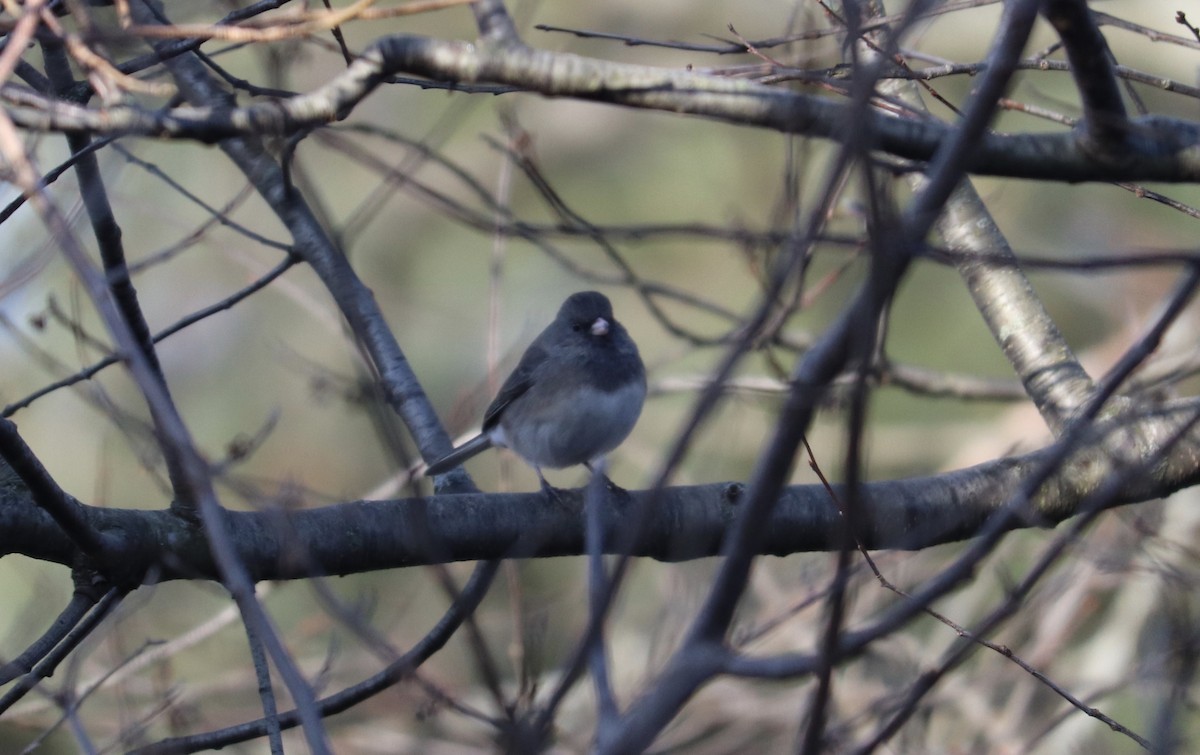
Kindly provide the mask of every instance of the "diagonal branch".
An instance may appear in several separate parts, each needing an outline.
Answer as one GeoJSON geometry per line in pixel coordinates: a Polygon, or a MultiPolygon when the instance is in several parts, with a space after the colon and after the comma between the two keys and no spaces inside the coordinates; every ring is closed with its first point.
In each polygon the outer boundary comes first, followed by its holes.
{"type": "MultiPolygon", "coordinates": [[[[1035,0],[1019,0],[1006,6],[1001,28],[988,54],[989,68],[972,98],[959,125],[932,158],[926,185],[905,210],[897,233],[875,256],[867,280],[852,303],[799,362],[793,374],[793,388],[781,413],[772,437],[751,474],[746,504],[721,551],[726,557],[681,649],[672,656],[661,676],[621,720],[619,734],[603,745],[601,752],[616,753],[645,749],[712,672],[712,664],[719,662],[724,639],[747,580],[759,543],[768,536],[768,524],[780,489],[790,471],[797,448],[812,419],[820,391],[855,357],[863,342],[859,334],[872,332],[887,307],[915,254],[921,248],[947,197],[962,179],[968,157],[991,120],[1000,96],[1004,93],[1033,26],[1037,11],[1035,0]]],[[[839,499],[853,498],[856,504],[866,503],[861,486],[856,486],[839,499]]],[[[846,549],[845,524],[836,528],[839,551],[846,549]]],[[[856,506],[854,524],[867,517],[856,506]]]]}
{"type": "MultiPolygon", "coordinates": [[[[954,262],[990,331],[1022,383],[1028,396],[1052,430],[1057,434],[1092,392],[1094,385],[1030,283],[1006,238],[969,180],[964,180],[950,195],[934,226],[949,248],[957,253],[954,262]]],[[[913,83],[891,80],[882,85],[883,90],[917,112],[927,112],[913,83]]],[[[922,173],[910,173],[908,183],[919,191],[926,182],[922,173]]]]}
{"type": "MultiPolygon", "coordinates": [[[[104,563],[111,542],[87,520],[85,506],[59,486],[21,436],[15,424],[7,419],[0,419],[0,456],[4,461],[4,474],[0,474],[0,483],[8,495],[26,496],[46,513],[66,537],[84,554],[98,563],[104,563]]],[[[64,563],[74,565],[73,561],[64,563]]]]}
{"type": "MultiPolygon", "coordinates": [[[[80,155],[74,167],[79,180],[80,190],[100,254],[106,281],[114,305],[123,319],[150,372],[159,383],[164,400],[172,401],[170,389],[165,379],[146,318],[139,303],[126,260],[121,228],[113,210],[95,152],[90,150],[92,138],[88,133],[74,132],[65,135],[72,154],[80,155]]],[[[64,46],[57,39],[42,43],[48,78],[58,96],[67,96],[75,84],[64,46]]],[[[188,514],[195,506],[179,454],[168,452],[164,456],[175,497],[173,504],[188,514]]],[[[159,417],[159,408],[151,402],[156,424],[168,421],[159,417]]]]}
{"type": "Polygon", "coordinates": [[[92,604],[87,614],[74,623],[58,644],[51,649],[25,674],[17,679],[13,685],[0,697],[0,714],[8,710],[43,680],[52,676],[58,667],[98,626],[121,603],[126,593],[121,589],[113,587],[98,600],[90,599],[92,604]]]}
{"type": "Polygon", "coordinates": [[[91,589],[76,589],[73,593],[70,601],[46,632],[17,657],[0,666],[0,686],[5,685],[33,670],[34,666],[48,656],[85,618],[101,598],[91,589]]]}
{"type": "MultiPolygon", "coordinates": [[[[325,286],[352,330],[370,355],[389,403],[403,419],[425,458],[435,458],[449,451],[450,442],[412,369],[387,325],[372,293],[357,275],[342,252],[332,242],[311,209],[297,190],[289,184],[279,164],[271,158],[257,138],[226,139],[219,146],[246,176],[288,229],[295,243],[295,253],[311,266],[325,286]]],[[[181,90],[190,101],[220,109],[232,100],[219,86],[205,68],[193,56],[183,55],[165,61],[181,90]]]]}
{"type": "MultiPolygon", "coordinates": [[[[407,678],[426,660],[440,650],[459,628],[477,609],[498,571],[499,561],[487,561],[479,564],[457,598],[436,625],[405,654],[368,679],[320,699],[316,704],[322,716],[330,716],[349,709],[407,678]]],[[[220,748],[266,735],[271,727],[276,725],[282,729],[294,728],[302,720],[295,709],[278,715],[275,721],[260,719],[209,732],[169,739],[132,751],[131,755],[172,755],[220,748]]]]}

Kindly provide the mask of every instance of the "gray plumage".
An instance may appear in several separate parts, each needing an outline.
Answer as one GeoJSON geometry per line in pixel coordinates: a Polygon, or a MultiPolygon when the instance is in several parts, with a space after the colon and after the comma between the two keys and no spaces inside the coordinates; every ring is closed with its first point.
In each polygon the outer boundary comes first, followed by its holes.
{"type": "Polygon", "coordinates": [[[589,291],[573,294],[562,305],[554,321],[533,341],[484,414],[482,433],[428,466],[427,477],[443,473],[492,446],[508,447],[538,470],[542,467],[561,468],[593,462],[614,449],[628,436],[638,419],[646,393],[646,373],[636,346],[623,326],[614,319],[610,302],[601,293],[589,291]]]}

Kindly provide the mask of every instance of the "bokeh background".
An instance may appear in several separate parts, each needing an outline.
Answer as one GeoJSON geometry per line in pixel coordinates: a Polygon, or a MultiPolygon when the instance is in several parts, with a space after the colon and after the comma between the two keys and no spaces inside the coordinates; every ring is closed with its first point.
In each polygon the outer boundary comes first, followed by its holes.
{"type": "MultiPolygon", "coordinates": [[[[571,210],[598,228],[702,224],[756,232],[787,230],[820,190],[831,152],[826,143],[676,116],[517,95],[464,94],[394,84],[378,90],[345,121],[301,141],[293,159],[297,182],[371,289],[452,434],[470,433],[506,368],[573,290],[600,288],[641,346],[654,391],[634,435],[613,455],[612,478],[630,489],[647,485],[695,398],[694,389],[723,351],[674,336],[649,311],[602,248],[585,237],[546,234],[547,248],[491,232],[496,215],[446,159],[523,222],[554,224],[553,212],[503,149],[518,142],[571,210]],[[463,207],[483,224],[462,223],[463,207]]],[[[219,489],[226,506],[317,506],[341,500],[409,496],[397,426],[366,388],[369,375],[320,282],[298,265],[257,295],[164,341],[159,352],[179,406],[203,452],[216,462],[251,440],[252,452],[228,465],[219,489]]],[[[1174,633],[1196,628],[1170,593],[1194,584],[1195,500],[1187,491],[1168,504],[1150,503],[1106,514],[997,638],[1062,684],[1143,734],[1152,730],[1174,633]]],[[[246,286],[283,258],[239,229],[287,244],[286,232],[215,147],[127,138],[100,156],[131,261],[142,304],[155,331],[246,286]],[[209,207],[225,209],[232,224],[213,224],[209,207]]],[[[83,685],[118,670],[79,710],[84,725],[104,747],[144,725],[150,738],[234,723],[259,711],[243,632],[224,590],[210,583],[171,583],[140,590],[48,690],[72,678],[83,685]]],[[[159,509],[170,502],[142,400],[119,366],[14,412],[22,433],[65,489],[92,505],[159,509]]],[[[88,301],[33,212],[24,207],[1,224],[0,403],[8,404],[105,356],[107,340],[88,301]]],[[[518,27],[531,45],[618,61],[697,69],[747,67],[761,61],[537,31],[535,24],[701,43],[730,38],[729,24],[748,40],[830,25],[820,5],[807,2],[612,2],[513,3],[518,27]]],[[[929,713],[893,742],[895,752],[1028,751],[1133,752],[1137,745],[1076,712],[1010,662],[985,650],[929,698],[929,713]]],[[[1018,254],[1066,259],[1195,246],[1196,217],[1113,186],[979,179],[976,185],[1018,254]]],[[[402,650],[418,639],[449,601],[428,572],[406,570],[306,583],[263,585],[264,599],[302,665],[328,692],[372,673],[382,662],[324,608],[326,589],[402,650]]],[[[1028,404],[932,398],[884,386],[873,395],[866,456],[870,479],[934,473],[1041,446],[1049,434],[1028,404]]],[[[578,636],[587,612],[581,559],[511,563],[478,617],[511,690],[546,685],[578,636]]],[[[963,374],[1009,379],[1010,371],[953,270],[928,261],[917,264],[893,308],[887,353],[897,362],[963,374]]],[[[1174,270],[1123,270],[1101,273],[1030,272],[1033,282],[1068,339],[1096,377],[1131,343],[1174,279],[1174,270]]],[[[627,703],[666,657],[705,591],[713,561],[638,564],[622,596],[611,634],[618,691],[627,703]]],[[[713,235],[677,233],[613,241],[618,254],[641,281],[670,285],[741,315],[755,304],[763,264],[777,250],[713,235]]],[[[808,685],[727,682],[707,688],[663,739],[689,752],[786,751],[800,731],[808,685]]],[[[340,752],[467,752],[492,748],[488,727],[437,704],[422,683],[406,683],[329,722],[340,752]]],[[[736,638],[755,651],[811,648],[820,628],[820,604],[805,605],[833,574],[831,555],[805,554],[760,563],[736,638]]],[[[832,734],[851,731],[957,641],[951,629],[924,618],[843,673],[832,734]]],[[[674,479],[681,484],[745,479],[780,404],[768,391],[728,395],[674,479]]],[[[68,571],[15,556],[0,560],[0,655],[11,658],[42,632],[71,594],[68,571]]],[[[229,72],[261,85],[304,92],[336,76],[345,65],[328,35],[269,45],[205,46],[229,72]]],[[[864,268],[853,243],[820,244],[809,276],[811,301],[787,326],[797,341],[812,337],[842,307],[864,268]]],[[[994,2],[922,21],[904,45],[936,59],[975,63],[984,57],[1000,11],[994,2]]],[[[996,602],[1054,533],[1012,534],[974,582],[937,608],[965,626],[996,602]]],[[[1107,26],[1106,35],[1120,64],[1185,83],[1196,84],[1198,51],[1107,26]]],[[[409,18],[346,25],[351,50],[393,31],[472,40],[474,19],[462,6],[409,18]]],[[[467,705],[489,709],[472,653],[458,640],[421,670],[427,682],[467,705]]],[[[1069,116],[1078,112],[1069,74],[1029,70],[1020,76],[1011,98],[1069,116]]],[[[23,747],[58,717],[51,699],[34,695],[0,721],[0,751],[23,747]]],[[[915,554],[879,553],[879,565],[900,585],[919,585],[962,546],[950,545],[915,554]]],[[[505,454],[489,453],[467,467],[484,490],[533,489],[537,478],[505,454]]],[[[809,436],[824,471],[839,478],[847,432],[835,401],[809,436]]],[[[563,751],[585,751],[594,724],[589,690],[582,684],[559,720],[563,751]]],[[[1167,5],[1116,0],[1093,7],[1168,34],[1186,34],[1167,5]]],[[[840,38],[831,36],[770,51],[793,65],[819,69],[841,63],[840,38]]],[[[711,339],[728,334],[731,322],[665,297],[660,306],[689,331],[711,339]]],[[[860,188],[850,184],[837,205],[828,230],[850,240],[864,236],[860,188]]],[[[1150,112],[1195,119],[1197,99],[1137,85],[1150,112]]],[[[778,380],[796,356],[778,348],[746,360],[740,377],[778,380]]],[[[49,189],[86,239],[76,180],[68,172],[49,189]]],[[[1195,355],[1194,311],[1173,328],[1163,354],[1180,360],[1195,355]]],[[[856,580],[854,616],[867,616],[893,598],[863,574],[856,580]]],[[[167,4],[174,21],[215,21],[231,4],[167,4]]],[[[61,136],[28,135],[43,171],[67,156],[61,136]]],[[[1062,124],[1007,112],[995,124],[1001,130],[1060,130],[1062,124]]],[[[963,104],[974,79],[956,75],[931,82],[947,101],[963,104]]],[[[1150,186],[1187,206],[1200,206],[1195,186],[1150,186]]],[[[38,752],[76,752],[76,742],[60,729],[38,752]]],[[[565,487],[583,483],[581,469],[550,476],[565,487]]],[[[1045,23],[1029,53],[1055,40],[1045,23]]],[[[801,461],[794,482],[817,481],[801,461]]],[[[108,9],[94,10],[98,22],[115,24],[108,9]]],[[[114,57],[140,51],[117,41],[114,57]]],[[[261,742],[231,750],[260,753],[261,742]]]]}

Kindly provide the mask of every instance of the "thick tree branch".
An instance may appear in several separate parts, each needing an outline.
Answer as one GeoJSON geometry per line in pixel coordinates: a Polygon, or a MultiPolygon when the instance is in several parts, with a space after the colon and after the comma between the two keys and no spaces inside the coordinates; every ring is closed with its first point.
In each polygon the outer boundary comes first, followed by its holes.
{"type": "MultiPolygon", "coordinates": [[[[21,498],[38,507],[82,554],[96,561],[103,561],[113,544],[87,520],[87,507],[61,488],[21,436],[16,425],[8,419],[0,419],[0,456],[3,460],[3,468],[0,472],[0,494],[6,498],[21,498]]],[[[74,561],[63,561],[70,566],[74,561]]]]}
{"type": "MultiPolygon", "coordinates": [[[[576,556],[585,553],[582,491],[564,491],[561,505],[538,493],[441,495],[432,498],[352,502],[303,511],[222,512],[232,546],[254,580],[298,579],[318,575],[341,575],[433,563],[483,559],[576,556]]],[[[1055,444],[1039,451],[934,476],[864,483],[858,538],[869,549],[919,549],[970,538],[1007,503],[1028,473],[1060,450],[1055,444]]],[[[1200,399],[1164,407],[1143,409],[1113,418],[1093,431],[1029,503],[1037,517],[1012,527],[1052,526],[1076,514],[1082,501],[1116,471],[1166,452],[1147,477],[1126,484],[1110,506],[1163,497],[1200,481],[1200,431],[1173,449],[1162,449],[1161,443],[1200,412],[1200,399]]],[[[167,512],[83,506],[85,523],[117,541],[122,558],[148,582],[179,579],[216,579],[219,575],[203,536],[167,512]]],[[[742,498],[743,488],[737,482],[666,488],[647,515],[645,533],[627,552],[669,562],[717,555],[742,498]]],[[[841,515],[820,484],[786,487],[778,501],[759,553],[777,555],[837,549],[840,543],[841,515]]],[[[19,554],[70,566],[77,558],[76,544],[20,489],[8,489],[0,497],[0,555],[19,554]]],[[[632,490],[632,504],[605,510],[603,540],[609,553],[617,551],[630,520],[651,494],[632,490]]]]}
{"type": "Polygon", "coordinates": [[[1094,385],[1026,277],[1006,239],[972,185],[964,181],[949,199],[936,226],[952,250],[966,253],[956,265],[971,295],[995,339],[1025,387],[1028,395],[1052,430],[1057,433],[1092,393],[1094,385]]]}
{"type": "MultiPolygon", "coordinates": [[[[84,131],[96,134],[135,134],[215,142],[232,136],[290,134],[348,117],[358,103],[394,74],[406,73],[457,84],[496,83],[547,96],[573,98],[690,115],[795,134],[838,139],[853,108],[846,103],[737,79],[696,72],[618,63],[508,44],[494,48],[399,34],[380,39],[340,75],[309,94],[244,107],[192,106],[157,112],[131,106],[91,109],[54,100],[12,84],[0,87],[0,100],[7,102],[13,123],[30,130],[84,131]]],[[[1189,121],[1152,116],[1130,121],[1121,155],[1097,154],[1078,133],[983,135],[966,166],[969,173],[1071,182],[1116,180],[1180,182],[1200,180],[1200,126],[1189,121]]],[[[940,122],[873,115],[870,125],[877,137],[876,148],[897,156],[920,161],[929,160],[953,128],[940,122]]]]}
{"type": "MultiPolygon", "coordinates": [[[[1025,275],[1010,245],[969,180],[963,180],[950,195],[934,226],[949,248],[957,254],[954,263],[990,331],[1019,378],[1028,396],[1052,430],[1057,433],[1092,393],[1093,383],[1025,275]]],[[[918,112],[927,112],[913,83],[894,80],[881,85],[884,90],[918,112]]],[[[923,174],[913,172],[908,178],[910,185],[919,190],[926,183],[923,174]]]]}

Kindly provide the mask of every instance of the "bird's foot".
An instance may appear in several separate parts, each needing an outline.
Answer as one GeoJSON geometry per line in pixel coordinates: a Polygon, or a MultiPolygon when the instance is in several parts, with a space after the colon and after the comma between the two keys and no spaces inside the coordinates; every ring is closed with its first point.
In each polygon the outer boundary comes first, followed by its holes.
{"type": "Polygon", "coordinates": [[[539,469],[539,478],[541,490],[550,501],[560,506],[567,506],[567,501],[564,491],[555,487],[548,482],[541,474],[539,469]]]}
{"type": "Polygon", "coordinates": [[[603,477],[610,499],[614,501],[617,505],[623,506],[631,502],[633,498],[629,491],[613,482],[609,477],[605,476],[603,477]]]}
{"type": "Polygon", "coordinates": [[[604,459],[593,461],[584,464],[594,477],[598,475],[603,481],[607,490],[609,500],[618,506],[623,506],[632,501],[632,496],[627,490],[614,483],[606,474],[607,469],[607,465],[604,459]]]}

